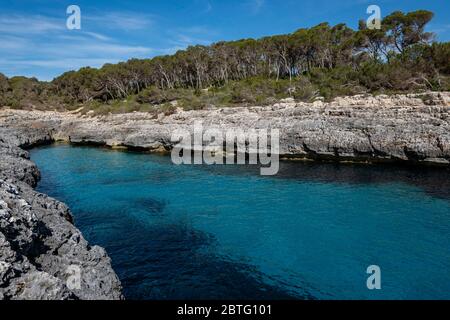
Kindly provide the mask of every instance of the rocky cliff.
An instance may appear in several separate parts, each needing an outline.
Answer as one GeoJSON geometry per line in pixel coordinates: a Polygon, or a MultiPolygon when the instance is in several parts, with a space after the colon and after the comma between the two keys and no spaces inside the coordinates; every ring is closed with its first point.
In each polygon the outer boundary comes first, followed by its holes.
{"type": "MultiPolygon", "coordinates": [[[[287,100],[269,107],[257,107],[186,111],[179,110],[175,113],[167,116],[163,114],[156,116],[146,113],[134,113],[93,117],[71,113],[14,111],[5,109],[1,114],[0,125],[18,131],[30,128],[45,130],[48,139],[61,140],[74,143],[84,143],[151,151],[167,151],[174,147],[170,137],[175,130],[181,128],[192,131],[193,122],[202,121],[205,128],[212,127],[224,130],[230,129],[243,129],[275,128],[280,130],[280,155],[289,158],[323,159],[341,161],[386,162],[420,163],[450,165],[450,92],[429,93],[425,96],[413,95],[379,96],[360,96],[339,98],[332,102],[297,103],[287,100]]],[[[23,145],[28,144],[25,138],[23,145]]]]}
{"type": "Polygon", "coordinates": [[[332,102],[297,103],[287,100],[269,107],[260,107],[217,109],[194,111],[177,110],[175,114],[155,116],[147,113],[133,113],[122,115],[91,116],[87,114],[8,110],[0,110],[0,298],[57,299],[63,298],[98,299],[116,299],[121,297],[119,281],[111,268],[110,261],[103,249],[89,246],[80,233],[73,225],[70,211],[64,204],[32,190],[39,178],[39,171],[29,159],[25,149],[39,144],[60,140],[73,143],[84,143],[146,151],[170,151],[173,146],[171,135],[175,129],[192,130],[192,123],[202,121],[204,127],[214,127],[222,130],[272,128],[280,130],[280,153],[282,157],[340,161],[393,162],[450,166],[450,92],[429,93],[425,96],[412,95],[382,96],[360,96],[339,98],[332,102]],[[80,290],[69,289],[66,283],[72,266],[79,266],[83,275],[80,290]]]}
{"type": "Polygon", "coordinates": [[[46,129],[32,127],[17,131],[13,128],[0,127],[0,299],[54,300],[65,299],[118,299],[122,297],[120,283],[110,264],[110,260],[103,248],[89,245],[78,229],[74,227],[71,214],[67,206],[43,194],[38,193],[33,190],[40,176],[37,168],[29,159],[28,152],[20,148],[50,142],[51,138],[46,129]]]}

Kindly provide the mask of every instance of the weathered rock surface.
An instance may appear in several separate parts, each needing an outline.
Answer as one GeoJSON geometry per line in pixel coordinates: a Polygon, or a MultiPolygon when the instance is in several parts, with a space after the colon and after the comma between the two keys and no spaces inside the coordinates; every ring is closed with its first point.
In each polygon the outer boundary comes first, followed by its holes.
{"type": "MultiPolygon", "coordinates": [[[[312,103],[297,103],[287,100],[269,107],[234,108],[194,111],[180,111],[168,116],[160,115],[156,117],[147,113],[133,113],[121,115],[109,115],[97,117],[82,116],[71,113],[15,111],[7,110],[0,113],[0,127],[13,127],[17,132],[46,131],[39,137],[32,137],[41,142],[51,139],[69,141],[73,143],[88,143],[116,147],[125,147],[153,151],[169,151],[173,146],[171,135],[177,128],[192,131],[193,122],[202,121],[205,128],[212,127],[223,130],[232,129],[247,129],[274,128],[280,130],[280,154],[286,157],[377,162],[378,161],[440,164],[450,165],[450,92],[427,93],[427,103],[419,95],[375,96],[359,96],[339,98],[329,104],[319,101],[312,103]]],[[[27,138],[16,137],[23,146],[28,144],[27,138]]]]}
{"type": "Polygon", "coordinates": [[[396,162],[450,166],[450,92],[428,93],[426,103],[418,95],[378,96],[360,96],[339,98],[332,102],[297,103],[287,100],[270,107],[257,107],[186,111],[178,110],[175,114],[154,116],[147,113],[135,113],[94,117],[72,113],[0,110],[0,299],[121,299],[119,282],[103,249],[89,246],[77,229],[73,226],[71,214],[65,205],[33,190],[39,178],[39,171],[29,159],[27,152],[22,149],[59,140],[75,143],[85,143],[152,151],[170,151],[174,144],[171,140],[172,133],[177,129],[192,131],[194,122],[202,121],[204,128],[213,127],[223,130],[234,129],[246,130],[265,128],[280,129],[280,155],[287,157],[335,160],[339,161],[396,162]],[[69,289],[67,282],[71,266],[79,266],[82,273],[81,290],[69,289]]]}
{"type": "Polygon", "coordinates": [[[0,132],[0,299],[30,299],[34,300],[75,299],[118,299],[122,297],[120,283],[110,264],[110,259],[102,248],[89,245],[73,224],[71,213],[65,205],[45,195],[35,192],[32,187],[36,185],[39,178],[39,170],[29,159],[28,153],[18,146],[30,146],[50,141],[51,137],[45,129],[28,127],[27,130],[16,131],[12,128],[1,127],[0,132]]]}

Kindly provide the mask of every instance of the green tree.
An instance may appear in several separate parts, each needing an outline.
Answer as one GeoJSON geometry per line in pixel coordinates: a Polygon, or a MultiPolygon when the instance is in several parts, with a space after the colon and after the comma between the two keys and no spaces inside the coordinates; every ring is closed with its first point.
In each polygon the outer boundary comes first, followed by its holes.
{"type": "Polygon", "coordinates": [[[419,10],[405,14],[400,11],[393,12],[393,13],[383,19],[382,24],[387,31],[389,39],[395,48],[401,53],[409,46],[419,43],[427,43],[432,39],[433,35],[424,31],[426,25],[433,17],[433,13],[425,10],[419,10]]]}

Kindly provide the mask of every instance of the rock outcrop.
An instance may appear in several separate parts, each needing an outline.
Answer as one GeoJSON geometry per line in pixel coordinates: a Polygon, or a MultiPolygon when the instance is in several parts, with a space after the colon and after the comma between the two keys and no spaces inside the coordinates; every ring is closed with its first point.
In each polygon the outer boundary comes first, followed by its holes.
{"type": "Polygon", "coordinates": [[[46,129],[30,128],[17,132],[12,128],[0,128],[0,299],[52,300],[67,299],[122,299],[120,282],[113,270],[109,258],[104,250],[97,246],[90,246],[73,224],[72,215],[65,204],[33,190],[40,176],[37,167],[29,159],[28,152],[20,148],[48,142],[52,139],[46,129]]]}
{"type": "MultiPolygon", "coordinates": [[[[287,100],[269,107],[245,107],[192,111],[178,110],[175,114],[154,116],[148,113],[134,113],[93,117],[71,113],[14,111],[6,110],[1,113],[0,125],[4,127],[12,127],[19,132],[33,128],[37,130],[46,130],[47,137],[40,137],[44,142],[46,138],[74,143],[83,143],[152,151],[170,151],[173,146],[171,135],[177,128],[192,131],[194,122],[202,121],[204,128],[213,127],[224,131],[228,129],[247,129],[275,128],[280,130],[280,155],[287,158],[302,158],[323,160],[377,162],[398,162],[405,163],[450,165],[450,92],[441,92],[424,95],[368,96],[359,96],[339,98],[328,104],[319,100],[313,103],[297,103],[287,100]]],[[[20,141],[26,146],[28,141],[20,141]]]]}
{"type": "Polygon", "coordinates": [[[177,110],[175,114],[154,116],[148,113],[135,113],[94,117],[73,113],[22,111],[6,109],[0,110],[0,299],[121,299],[120,283],[111,267],[109,259],[104,250],[98,247],[90,247],[78,230],[73,226],[71,213],[65,205],[33,190],[39,178],[39,171],[29,158],[26,148],[59,140],[74,143],[82,143],[149,151],[170,151],[174,144],[171,140],[172,133],[177,129],[192,131],[194,122],[202,121],[204,128],[213,127],[221,130],[236,129],[246,130],[265,128],[280,129],[280,155],[287,158],[301,158],[338,161],[393,162],[450,166],[450,92],[427,93],[426,98],[416,95],[378,96],[360,96],[339,98],[329,104],[319,100],[313,103],[297,103],[287,100],[269,107],[234,108],[193,111],[177,110]],[[82,271],[81,289],[72,288],[68,283],[74,267],[82,271]]]}

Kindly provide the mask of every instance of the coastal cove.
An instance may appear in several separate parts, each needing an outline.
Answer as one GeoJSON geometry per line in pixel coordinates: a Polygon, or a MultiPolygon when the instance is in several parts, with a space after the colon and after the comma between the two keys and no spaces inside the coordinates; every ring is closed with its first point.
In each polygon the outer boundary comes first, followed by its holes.
{"type": "Polygon", "coordinates": [[[263,0],[227,1],[80,1],[70,5],[61,1],[25,0],[2,2],[0,61],[0,303],[17,314],[30,308],[20,308],[21,302],[33,302],[33,312],[53,301],[51,309],[43,312],[59,315],[85,313],[83,305],[102,302],[98,309],[129,317],[142,306],[151,316],[162,314],[164,318],[290,318],[308,311],[353,313],[353,304],[365,304],[364,309],[385,314],[382,306],[402,302],[450,301],[450,53],[449,2],[387,1],[371,4],[364,1],[285,1],[263,0]]]}
{"type": "Polygon", "coordinates": [[[62,144],[31,149],[31,158],[39,167],[43,178],[36,189],[68,204],[72,211],[75,223],[89,242],[104,247],[112,259],[112,265],[121,280],[125,297],[131,299],[372,299],[448,299],[450,259],[449,252],[450,215],[449,172],[445,169],[340,164],[282,162],[279,175],[272,177],[260,177],[256,166],[174,166],[166,156],[114,151],[102,148],[68,146],[62,144]],[[366,288],[366,268],[373,264],[381,265],[383,290],[371,291],[366,288]]]}
{"type": "Polygon", "coordinates": [[[120,299],[124,297],[140,299],[204,298],[319,299],[326,298],[446,298],[448,270],[448,206],[450,143],[448,93],[429,93],[434,98],[431,104],[414,95],[347,97],[330,102],[298,103],[286,100],[272,106],[191,111],[177,110],[175,114],[154,116],[146,113],[113,114],[97,117],[70,112],[0,110],[0,197],[2,230],[0,234],[3,284],[0,293],[1,299],[120,299]],[[289,159],[326,160],[330,162],[283,162],[278,175],[267,179],[258,176],[259,168],[250,166],[174,166],[168,157],[148,153],[168,152],[173,146],[170,137],[174,129],[190,127],[198,119],[207,127],[232,128],[280,128],[280,157],[289,159]],[[388,291],[368,291],[366,287],[366,267],[378,263],[382,267],[384,281],[389,279],[389,270],[394,270],[396,282],[388,291]],[[79,265],[85,274],[81,290],[69,290],[66,284],[68,267],[79,265]],[[362,165],[338,164],[349,161],[367,163],[362,165]],[[420,280],[429,276],[432,267],[433,281],[420,280]],[[415,272],[409,272],[411,260],[416,266],[415,272]],[[60,141],[71,143],[42,147],[60,141]],[[351,252],[336,258],[336,252],[351,252]],[[146,152],[118,152],[110,149],[146,152]],[[366,165],[377,161],[389,164],[366,165]],[[87,144],[98,147],[73,147],[87,144]]]}

